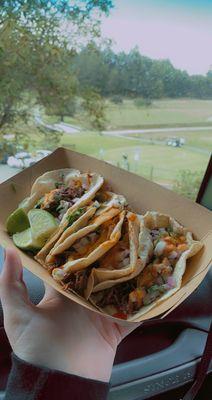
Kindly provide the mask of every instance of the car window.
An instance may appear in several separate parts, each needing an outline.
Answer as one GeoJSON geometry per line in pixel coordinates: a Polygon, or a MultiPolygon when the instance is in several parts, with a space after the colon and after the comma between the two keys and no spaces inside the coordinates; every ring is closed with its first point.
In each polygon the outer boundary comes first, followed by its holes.
{"type": "Polygon", "coordinates": [[[33,2],[23,6],[23,2],[3,2],[0,12],[0,75],[0,176],[1,181],[47,156],[57,147],[62,146],[93,156],[119,167],[140,175],[169,189],[195,200],[210,157],[212,146],[212,70],[210,54],[206,45],[212,33],[212,5],[204,2],[159,2],[155,0],[89,2],[90,8],[84,8],[75,1],[72,6],[67,2],[56,1],[52,2],[33,2]]]}

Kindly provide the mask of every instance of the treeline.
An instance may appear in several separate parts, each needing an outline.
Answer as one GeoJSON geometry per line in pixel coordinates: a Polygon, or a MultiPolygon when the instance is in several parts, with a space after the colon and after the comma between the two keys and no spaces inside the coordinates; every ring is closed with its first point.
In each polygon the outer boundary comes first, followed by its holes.
{"type": "MultiPolygon", "coordinates": [[[[99,36],[98,27],[100,23],[102,13],[108,14],[112,6],[112,0],[89,0],[89,8],[83,6],[84,2],[72,1],[70,6],[69,0],[55,0],[53,8],[51,2],[40,2],[39,0],[10,2],[5,0],[0,8],[0,136],[12,132],[20,138],[26,136],[26,132],[31,132],[35,122],[35,113],[57,116],[62,120],[67,116],[72,117],[79,114],[93,129],[101,131],[105,124],[105,98],[109,97],[121,102],[123,97],[132,97],[139,101],[145,100],[145,105],[154,98],[170,97],[175,98],[188,96],[205,99],[212,98],[212,72],[208,73],[206,77],[199,75],[190,77],[187,72],[178,70],[173,67],[169,60],[153,60],[140,54],[136,47],[127,54],[123,52],[116,54],[109,45],[104,47],[99,47],[94,43],[99,36]],[[74,23],[75,30],[70,37],[61,33],[61,18],[74,23]],[[80,50],[79,31],[90,44],[80,50]]],[[[36,125],[35,130],[40,132],[41,128],[36,125]]]]}
{"type": "Polygon", "coordinates": [[[212,98],[212,72],[208,72],[207,76],[197,75],[190,76],[187,72],[174,68],[169,60],[153,60],[140,54],[139,50],[135,48],[128,53],[122,52],[116,54],[109,48],[102,50],[94,44],[90,44],[77,54],[72,61],[74,70],[78,79],[81,88],[90,87],[94,88],[103,96],[112,96],[114,95],[136,97],[153,98],[172,97],[170,98],[189,97],[208,99],[212,98]]]}

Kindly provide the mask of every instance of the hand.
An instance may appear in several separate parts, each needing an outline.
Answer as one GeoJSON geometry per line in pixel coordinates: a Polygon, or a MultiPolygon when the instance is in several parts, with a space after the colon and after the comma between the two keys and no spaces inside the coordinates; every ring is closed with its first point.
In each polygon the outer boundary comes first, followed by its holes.
{"type": "Polygon", "coordinates": [[[0,292],[4,316],[4,327],[14,353],[22,359],[30,363],[102,381],[109,381],[117,346],[123,338],[136,328],[139,324],[133,324],[128,327],[123,327],[73,302],[49,286],[45,285],[45,295],[38,305],[31,304],[26,287],[22,277],[23,268],[19,257],[15,250],[7,249],[3,271],[0,278],[0,292]]]}

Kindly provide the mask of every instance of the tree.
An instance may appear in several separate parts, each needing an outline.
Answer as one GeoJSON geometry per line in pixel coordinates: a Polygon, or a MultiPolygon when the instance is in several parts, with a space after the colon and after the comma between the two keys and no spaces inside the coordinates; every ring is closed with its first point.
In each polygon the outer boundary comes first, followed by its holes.
{"type": "Polygon", "coordinates": [[[74,70],[76,71],[79,82],[81,92],[86,87],[90,88],[91,87],[95,88],[99,92],[104,96],[107,92],[106,88],[107,86],[107,79],[109,74],[109,70],[107,65],[104,61],[103,56],[103,52],[92,42],[85,46],[81,51],[75,58],[74,63],[74,70]]]}
{"type": "Polygon", "coordinates": [[[50,110],[50,108],[62,117],[73,112],[74,102],[74,97],[76,93],[77,81],[72,70],[65,65],[67,58],[66,52],[70,55],[72,45],[63,32],[62,25],[65,21],[70,21],[76,27],[86,30],[92,34],[97,33],[97,28],[100,13],[108,13],[112,5],[112,0],[95,0],[81,1],[57,0],[53,1],[35,0],[30,1],[24,0],[0,0],[0,7],[0,121],[0,129],[9,125],[15,124],[16,118],[27,117],[26,111],[22,116],[20,110],[23,100],[23,96],[26,91],[32,91],[37,99],[50,110]]]}
{"type": "Polygon", "coordinates": [[[44,54],[44,59],[38,72],[36,78],[37,96],[38,102],[44,106],[48,115],[59,115],[62,122],[65,116],[73,116],[75,112],[75,106],[76,96],[78,92],[78,81],[71,67],[72,55],[70,51],[65,51],[59,48],[54,53],[53,57],[44,54]]]}
{"type": "Polygon", "coordinates": [[[87,88],[83,94],[83,101],[82,106],[88,117],[89,118],[91,127],[96,130],[100,132],[104,129],[106,120],[105,119],[104,106],[104,102],[102,98],[97,92],[90,88],[90,89],[87,88]]]}

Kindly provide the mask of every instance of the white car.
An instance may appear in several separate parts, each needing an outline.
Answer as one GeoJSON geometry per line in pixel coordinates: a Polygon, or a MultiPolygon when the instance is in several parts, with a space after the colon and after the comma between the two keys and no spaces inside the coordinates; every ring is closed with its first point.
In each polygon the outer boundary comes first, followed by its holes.
{"type": "Polygon", "coordinates": [[[52,152],[48,150],[36,150],[35,158],[38,160],[39,160],[51,154],[52,152]]]}
{"type": "Polygon", "coordinates": [[[27,152],[20,152],[18,153],[17,153],[13,156],[8,157],[7,164],[9,166],[15,168],[24,168],[28,167],[32,165],[36,162],[36,159],[32,158],[32,156],[27,152]]]}
{"type": "Polygon", "coordinates": [[[30,153],[26,152],[19,152],[14,155],[15,156],[10,156],[7,161],[8,166],[15,168],[26,168],[34,164],[43,158],[51,154],[51,151],[47,150],[36,150],[33,156],[30,153]]]}

